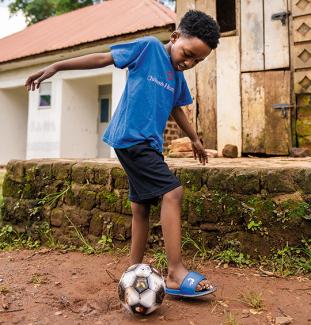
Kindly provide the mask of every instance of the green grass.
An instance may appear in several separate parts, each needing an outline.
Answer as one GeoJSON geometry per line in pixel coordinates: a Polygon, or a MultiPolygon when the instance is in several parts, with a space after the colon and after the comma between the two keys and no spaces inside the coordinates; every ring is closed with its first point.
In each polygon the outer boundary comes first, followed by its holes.
{"type": "Polygon", "coordinates": [[[164,250],[160,248],[153,250],[153,254],[154,264],[155,268],[161,272],[162,273],[167,273],[168,262],[166,254],[164,250]]]}
{"type": "Polygon", "coordinates": [[[192,237],[193,237],[190,233],[186,232],[186,233],[182,238],[182,248],[192,248],[195,252],[193,256],[194,260],[198,255],[202,260],[207,259],[211,256],[211,251],[208,249],[207,244],[202,236],[197,237],[195,241],[192,237]]]}
{"type": "Polygon", "coordinates": [[[311,271],[311,239],[306,240],[302,240],[300,245],[293,247],[287,245],[282,249],[278,249],[274,254],[272,258],[270,263],[270,267],[273,271],[282,276],[294,275],[310,273],[311,271]]]}

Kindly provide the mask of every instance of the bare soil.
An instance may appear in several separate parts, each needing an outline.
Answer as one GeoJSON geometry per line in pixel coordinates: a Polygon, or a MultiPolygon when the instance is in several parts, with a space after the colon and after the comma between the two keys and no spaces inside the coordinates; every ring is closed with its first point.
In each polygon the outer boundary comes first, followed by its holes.
{"type": "MultiPolygon", "coordinates": [[[[91,256],[76,252],[52,251],[44,248],[36,251],[24,250],[20,251],[0,252],[0,324],[24,324],[28,325],[57,324],[65,325],[70,324],[80,325],[120,324],[124,325],[145,323],[152,324],[160,324],[197,325],[201,324],[252,325],[275,324],[276,317],[292,317],[291,324],[303,325],[311,324],[311,280],[307,277],[295,277],[281,278],[267,275],[259,270],[252,268],[242,269],[231,267],[217,267],[216,262],[209,262],[199,265],[199,270],[208,276],[212,283],[217,285],[218,289],[215,294],[197,299],[176,299],[166,296],[161,308],[149,316],[135,316],[131,315],[121,307],[117,293],[117,281],[128,265],[128,257],[124,256],[108,254],[96,256],[91,256]],[[248,293],[254,291],[257,296],[262,295],[263,305],[262,311],[258,311],[242,301],[240,295],[248,293]]],[[[151,262],[151,258],[146,257],[145,263],[151,262]]]]}

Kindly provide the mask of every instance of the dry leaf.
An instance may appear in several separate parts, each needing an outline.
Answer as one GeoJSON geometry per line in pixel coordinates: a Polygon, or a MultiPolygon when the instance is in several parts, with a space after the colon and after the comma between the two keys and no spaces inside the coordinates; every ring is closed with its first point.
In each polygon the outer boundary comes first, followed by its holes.
{"type": "Polygon", "coordinates": [[[224,302],[220,300],[216,301],[222,306],[226,308],[230,307],[224,302]]]}
{"type": "Polygon", "coordinates": [[[262,312],[261,310],[251,309],[250,308],[249,312],[254,315],[259,314],[263,313],[262,312]]]}

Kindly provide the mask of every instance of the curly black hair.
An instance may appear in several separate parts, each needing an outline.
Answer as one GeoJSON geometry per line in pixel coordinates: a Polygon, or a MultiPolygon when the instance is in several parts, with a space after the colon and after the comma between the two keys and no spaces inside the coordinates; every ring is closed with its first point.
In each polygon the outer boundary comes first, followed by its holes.
{"type": "Polygon", "coordinates": [[[182,18],[178,27],[179,31],[186,36],[194,37],[198,38],[208,45],[211,49],[215,49],[219,43],[220,31],[219,26],[215,20],[210,16],[201,11],[195,10],[189,10],[182,18]]]}

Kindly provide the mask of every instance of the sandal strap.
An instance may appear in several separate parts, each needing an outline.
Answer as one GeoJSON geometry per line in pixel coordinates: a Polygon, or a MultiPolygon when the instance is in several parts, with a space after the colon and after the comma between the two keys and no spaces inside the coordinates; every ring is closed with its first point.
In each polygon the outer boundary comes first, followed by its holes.
{"type": "Polygon", "coordinates": [[[190,271],[185,277],[183,281],[180,286],[180,292],[183,294],[195,294],[196,292],[196,288],[197,286],[201,281],[207,279],[203,275],[199,273],[194,271],[190,271]]]}

